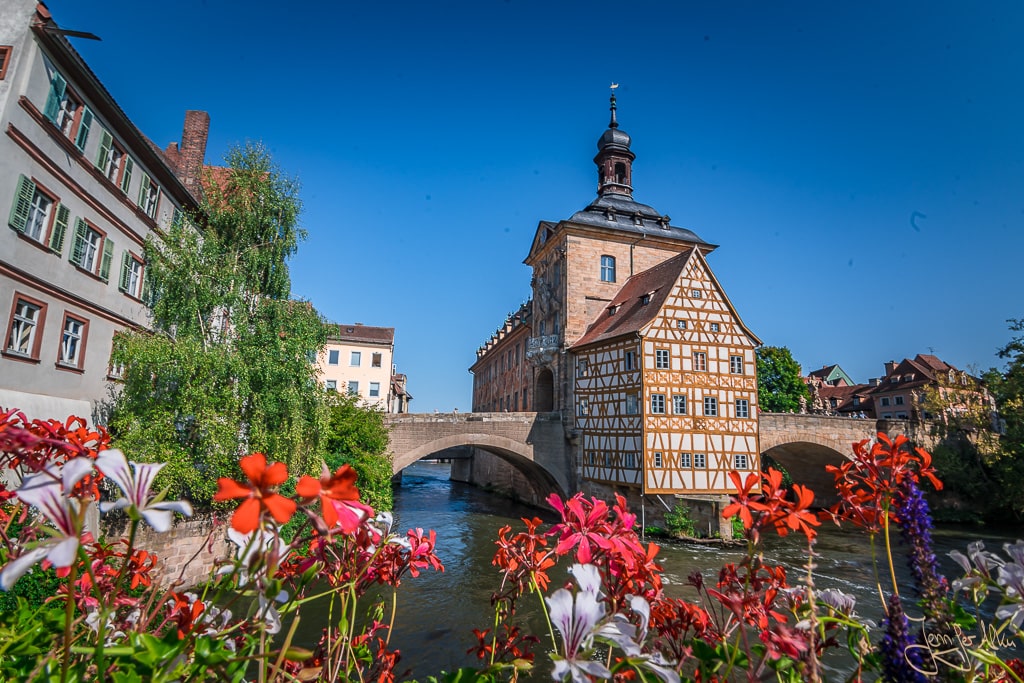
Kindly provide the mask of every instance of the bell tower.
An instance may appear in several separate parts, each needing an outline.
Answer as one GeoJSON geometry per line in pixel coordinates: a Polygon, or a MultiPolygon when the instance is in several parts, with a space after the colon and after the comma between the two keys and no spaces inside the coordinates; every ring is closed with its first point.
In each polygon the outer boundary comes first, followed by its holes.
{"type": "Polygon", "coordinates": [[[610,101],[610,120],[608,129],[602,135],[598,142],[598,153],[593,160],[598,167],[598,195],[615,194],[632,198],[632,163],[636,156],[630,151],[631,138],[627,133],[619,129],[616,114],[616,99],[614,90],[618,86],[613,83],[610,101]]]}

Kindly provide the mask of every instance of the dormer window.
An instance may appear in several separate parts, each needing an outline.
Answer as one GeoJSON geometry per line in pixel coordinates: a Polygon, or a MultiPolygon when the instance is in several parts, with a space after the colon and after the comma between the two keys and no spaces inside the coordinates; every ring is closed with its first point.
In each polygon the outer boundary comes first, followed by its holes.
{"type": "Polygon", "coordinates": [[[648,305],[650,302],[650,294],[645,294],[641,296],[640,301],[641,305],[648,305]]]}
{"type": "Polygon", "coordinates": [[[615,315],[617,311],[618,307],[618,305],[611,305],[613,306],[609,306],[608,311],[609,315],[615,315]]]}

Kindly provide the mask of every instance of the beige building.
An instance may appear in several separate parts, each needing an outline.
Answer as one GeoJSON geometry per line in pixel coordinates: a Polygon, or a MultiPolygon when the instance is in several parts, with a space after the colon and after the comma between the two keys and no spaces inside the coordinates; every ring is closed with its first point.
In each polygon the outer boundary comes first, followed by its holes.
{"type": "Polygon", "coordinates": [[[407,412],[411,397],[406,390],[406,379],[404,375],[396,374],[394,364],[394,328],[369,326],[357,323],[352,325],[330,324],[327,342],[317,361],[321,381],[326,389],[358,396],[365,405],[378,408],[386,412],[407,412]]]}
{"type": "Polygon", "coordinates": [[[611,98],[611,122],[597,143],[598,197],[565,221],[540,221],[525,262],[533,269],[532,297],[522,330],[508,324],[480,350],[474,367],[474,409],[493,409],[495,395],[507,394],[508,372],[495,372],[504,359],[515,358],[514,346],[526,337],[527,382],[521,391],[531,396],[530,411],[558,412],[576,448],[576,473],[582,491],[603,496],[613,489],[634,495],[677,494],[719,495],[733,491],[728,471],[759,472],[758,417],[755,349],[761,342],[744,324],[705,259],[716,248],[690,230],[672,225],[669,217],[633,199],[631,138],[617,126],[615,96],[611,98]]]}
{"type": "Polygon", "coordinates": [[[22,409],[31,417],[99,417],[115,372],[109,364],[114,332],[127,328],[145,328],[148,323],[148,291],[143,246],[148,235],[159,234],[183,213],[197,209],[191,190],[199,187],[209,119],[203,112],[189,112],[181,146],[174,144],[162,153],[139,131],[76,51],[44,5],[31,0],[5,0],[0,18],[0,206],[8,226],[0,232],[0,328],[0,407],[22,409]]]}

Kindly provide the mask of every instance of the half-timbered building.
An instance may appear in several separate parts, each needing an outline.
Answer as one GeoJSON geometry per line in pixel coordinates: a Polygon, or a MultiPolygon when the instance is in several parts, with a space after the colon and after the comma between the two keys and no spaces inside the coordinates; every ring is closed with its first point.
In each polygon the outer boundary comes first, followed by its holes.
{"type": "Polygon", "coordinates": [[[639,488],[644,493],[719,493],[732,489],[726,475],[731,469],[744,473],[758,471],[756,362],[753,353],[759,340],[747,329],[708,266],[700,250],[695,247],[629,279],[582,338],[570,347],[576,365],[575,391],[577,428],[581,438],[580,469],[583,480],[639,488]]]}
{"type": "MultiPolygon", "coordinates": [[[[716,248],[691,230],[673,225],[669,216],[633,199],[631,137],[618,127],[614,94],[608,129],[600,136],[594,161],[598,168],[597,199],[564,221],[540,221],[524,263],[533,269],[526,349],[534,411],[557,411],[576,445],[576,472],[580,489],[601,496],[613,490],[636,494],[724,494],[733,490],[728,471],[755,472],[759,471],[758,418],[755,349],[761,342],[744,324],[708,265],[707,256],[716,248]]],[[[498,380],[488,369],[508,349],[505,339],[493,339],[480,350],[474,368],[474,407],[487,404],[498,380]]]]}

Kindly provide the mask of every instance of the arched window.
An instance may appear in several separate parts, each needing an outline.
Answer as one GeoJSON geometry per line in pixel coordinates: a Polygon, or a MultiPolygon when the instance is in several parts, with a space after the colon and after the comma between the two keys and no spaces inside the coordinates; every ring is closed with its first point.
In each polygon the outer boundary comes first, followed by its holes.
{"type": "Polygon", "coordinates": [[[615,265],[615,257],[608,255],[602,255],[600,263],[600,279],[604,282],[616,282],[615,265]]]}
{"type": "Polygon", "coordinates": [[[615,183],[624,185],[627,184],[626,179],[626,165],[620,162],[615,164],[615,183]]]}

